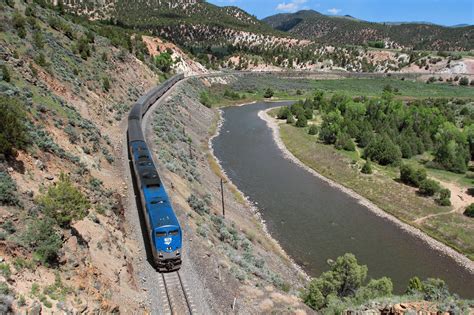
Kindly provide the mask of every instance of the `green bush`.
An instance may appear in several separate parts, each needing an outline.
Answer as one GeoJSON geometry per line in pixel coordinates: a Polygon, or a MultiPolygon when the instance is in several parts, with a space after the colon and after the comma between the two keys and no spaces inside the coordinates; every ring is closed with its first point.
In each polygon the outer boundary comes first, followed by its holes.
{"type": "Polygon", "coordinates": [[[171,66],[173,65],[173,62],[171,54],[167,52],[163,52],[161,53],[155,57],[155,64],[162,72],[167,73],[171,70],[171,66]]]}
{"type": "Polygon", "coordinates": [[[18,99],[8,97],[0,96],[0,117],[2,118],[2,122],[0,125],[0,154],[3,154],[8,157],[9,156],[14,155],[16,149],[24,149],[30,140],[27,130],[26,125],[27,118],[22,105],[18,99]]]}
{"type": "Polygon", "coordinates": [[[337,139],[335,143],[335,148],[339,150],[354,151],[355,151],[355,145],[353,141],[347,133],[339,133],[337,137],[337,139]]]}
{"type": "Polygon", "coordinates": [[[17,189],[16,185],[14,181],[9,175],[10,174],[0,171],[0,205],[4,206],[8,205],[12,206],[17,205],[19,205],[19,201],[16,194],[17,189]]]}
{"type": "Polygon", "coordinates": [[[464,215],[468,217],[474,218],[474,203],[470,204],[466,209],[465,208],[464,215]]]}
{"type": "Polygon", "coordinates": [[[451,196],[451,191],[448,189],[441,189],[439,193],[439,197],[436,201],[439,205],[444,206],[450,206],[451,204],[450,198],[451,196]]]}
{"type": "Polygon", "coordinates": [[[196,196],[193,194],[192,194],[188,197],[187,201],[189,206],[196,212],[202,215],[202,214],[206,213],[210,213],[210,210],[208,206],[204,200],[200,199],[196,196]]]}
{"type": "Polygon", "coordinates": [[[464,86],[470,85],[469,84],[469,79],[466,77],[462,77],[459,81],[459,85],[464,86]]]}
{"type": "Polygon", "coordinates": [[[272,89],[268,88],[267,89],[264,94],[264,98],[269,98],[273,97],[274,93],[272,89]]]}
{"type": "Polygon", "coordinates": [[[58,253],[62,246],[62,242],[61,238],[55,229],[55,221],[52,219],[47,217],[42,219],[35,219],[30,221],[25,232],[21,235],[20,239],[24,246],[34,251],[34,259],[44,264],[54,263],[57,259],[58,253]]]}
{"type": "Polygon", "coordinates": [[[2,79],[7,82],[10,82],[11,81],[11,77],[7,67],[4,64],[0,66],[0,67],[2,71],[2,79]]]}
{"type": "Polygon", "coordinates": [[[37,198],[38,203],[47,217],[53,218],[61,227],[67,227],[74,220],[84,218],[87,214],[90,204],[86,197],[76,188],[72,184],[69,177],[61,173],[60,179],[55,186],[49,186],[47,193],[37,198]]]}
{"type": "Polygon", "coordinates": [[[312,135],[317,135],[318,133],[318,127],[315,125],[311,125],[308,131],[309,134],[312,135]]]}
{"type": "Polygon", "coordinates": [[[440,301],[450,296],[450,294],[448,288],[446,284],[443,280],[435,278],[428,278],[428,279],[422,282],[422,284],[424,299],[428,301],[440,301]]]}
{"type": "Polygon", "coordinates": [[[363,166],[361,170],[362,173],[365,174],[372,174],[373,172],[372,167],[372,163],[371,165],[370,159],[368,159],[363,166]]]}
{"type": "Polygon", "coordinates": [[[295,120],[293,114],[289,113],[286,121],[287,124],[291,124],[295,123],[295,120]]]}
{"type": "Polygon", "coordinates": [[[209,93],[205,91],[202,91],[200,94],[200,103],[201,103],[205,106],[209,108],[211,108],[211,103],[209,95],[209,93]]]}
{"type": "Polygon", "coordinates": [[[400,167],[400,180],[404,183],[415,187],[419,187],[422,181],[426,179],[427,177],[427,173],[425,168],[420,167],[418,168],[411,165],[405,164],[400,167]]]}
{"type": "Polygon", "coordinates": [[[421,195],[428,196],[433,196],[440,191],[441,188],[438,182],[434,180],[430,179],[424,179],[420,184],[419,188],[419,192],[421,195]]]}

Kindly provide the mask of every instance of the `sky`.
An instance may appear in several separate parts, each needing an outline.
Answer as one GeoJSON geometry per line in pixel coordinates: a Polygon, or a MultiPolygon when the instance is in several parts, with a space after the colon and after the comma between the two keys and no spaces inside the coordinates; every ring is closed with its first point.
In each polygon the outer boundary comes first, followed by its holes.
{"type": "Polygon", "coordinates": [[[254,15],[261,19],[274,14],[281,13],[295,12],[304,9],[312,9],[327,15],[350,15],[357,18],[369,21],[378,22],[400,22],[421,21],[430,22],[442,25],[474,24],[474,0],[208,0],[208,2],[221,6],[230,5],[237,6],[254,15]]]}

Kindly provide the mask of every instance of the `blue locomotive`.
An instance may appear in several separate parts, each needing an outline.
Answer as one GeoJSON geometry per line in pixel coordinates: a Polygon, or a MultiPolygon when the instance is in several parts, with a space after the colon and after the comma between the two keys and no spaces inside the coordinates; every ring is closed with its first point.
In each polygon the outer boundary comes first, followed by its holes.
{"type": "Polygon", "coordinates": [[[142,129],[142,117],[148,110],[163,94],[184,77],[183,75],[177,75],[166,81],[161,85],[153,89],[137,101],[131,110],[128,119],[128,143],[129,151],[137,185],[139,191],[143,214],[152,252],[154,265],[160,271],[169,271],[178,270],[181,264],[182,242],[182,231],[180,225],[171,205],[165,189],[161,181],[149,149],[145,141],[142,129]]]}

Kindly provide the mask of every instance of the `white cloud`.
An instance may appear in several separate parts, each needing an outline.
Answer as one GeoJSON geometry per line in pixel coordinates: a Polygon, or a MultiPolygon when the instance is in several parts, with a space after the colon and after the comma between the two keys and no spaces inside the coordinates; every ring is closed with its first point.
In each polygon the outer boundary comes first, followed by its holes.
{"type": "Polygon", "coordinates": [[[294,12],[300,9],[301,9],[301,5],[305,4],[308,1],[306,0],[292,0],[292,1],[287,3],[285,2],[281,3],[277,5],[276,10],[287,12],[294,12]]]}
{"type": "Polygon", "coordinates": [[[333,8],[327,10],[330,14],[337,15],[340,11],[341,13],[341,9],[333,8]]]}

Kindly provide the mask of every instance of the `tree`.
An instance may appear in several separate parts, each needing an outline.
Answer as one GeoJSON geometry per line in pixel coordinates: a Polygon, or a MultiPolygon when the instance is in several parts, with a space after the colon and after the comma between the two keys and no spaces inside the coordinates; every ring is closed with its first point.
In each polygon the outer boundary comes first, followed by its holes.
{"type": "Polygon", "coordinates": [[[401,159],[401,153],[399,148],[388,136],[384,135],[385,136],[377,136],[369,143],[364,152],[364,156],[366,159],[369,158],[373,161],[375,161],[382,165],[394,164],[398,163],[401,159]]]}
{"type": "Polygon", "coordinates": [[[287,119],[289,114],[291,114],[291,112],[288,106],[282,106],[284,107],[280,107],[279,112],[278,110],[277,118],[280,119],[287,119]]]}
{"type": "Polygon", "coordinates": [[[300,113],[297,117],[296,127],[298,127],[302,128],[307,126],[307,119],[305,115],[300,113]]]}
{"type": "Polygon", "coordinates": [[[343,118],[340,111],[333,111],[323,116],[323,120],[321,126],[319,136],[322,141],[327,144],[333,144],[337,141],[337,136],[341,130],[341,126],[343,122],[343,118]]]}
{"type": "Polygon", "coordinates": [[[415,187],[419,187],[422,181],[426,179],[427,178],[427,174],[426,170],[422,167],[415,167],[411,165],[406,164],[402,164],[400,168],[400,180],[404,183],[415,187]]]}
{"type": "Polygon", "coordinates": [[[438,182],[434,180],[430,179],[424,179],[420,184],[419,188],[419,192],[421,195],[428,196],[432,196],[439,192],[441,188],[438,182]]]}
{"type": "Polygon", "coordinates": [[[308,108],[304,110],[304,114],[306,118],[306,119],[311,120],[309,119],[313,119],[313,110],[310,108],[308,108]]]}
{"type": "Polygon", "coordinates": [[[12,179],[8,173],[1,171],[0,172],[0,205],[5,206],[3,205],[8,205],[12,206],[20,204],[16,194],[17,188],[16,184],[13,179],[12,179]]]}
{"type": "Polygon", "coordinates": [[[365,174],[372,174],[373,172],[372,167],[372,163],[371,165],[370,159],[368,159],[363,166],[361,170],[362,173],[365,174]]]}
{"type": "Polygon", "coordinates": [[[424,299],[428,301],[439,301],[443,300],[449,296],[450,296],[448,288],[446,284],[443,280],[435,278],[428,278],[428,279],[422,282],[423,291],[424,295],[424,299]]]}
{"type": "Polygon", "coordinates": [[[357,299],[364,301],[371,300],[382,297],[391,296],[393,291],[393,284],[390,278],[386,277],[383,277],[379,279],[371,279],[368,284],[357,292],[357,299]]]}
{"type": "Polygon", "coordinates": [[[335,143],[335,148],[339,150],[344,149],[342,150],[351,151],[355,151],[355,145],[353,141],[347,133],[343,132],[342,132],[337,135],[337,139],[335,143]]]}
{"type": "Polygon", "coordinates": [[[474,218],[474,203],[473,203],[469,205],[465,210],[463,214],[468,217],[474,218]]]}
{"type": "Polygon", "coordinates": [[[2,96],[0,96],[0,117],[2,117],[2,122],[0,125],[0,154],[3,154],[8,157],[15,154],[15,150],[25,148],[31,138],[28,135],[25,122],[27,121],[26,114],[22,109],[22,105],[18,99],[2,96]]]}
{"type": "Polygon", "coordinates": [[[200,103],[201,103],[205,106],[209,108],[211,107],[211,101],[209,95],[206,91],[202,91],[200,94],[200,103]]]}
{"type": "Polygon", "coordinates": [[[8,69],[5,64],[4,64],[0,66],[2,71],[2,78],[4,81],[9,82],[11,81],[11,77],[9,72],[8,69]]]}
{"type": "Polygon", "coordinates": [[[435,137],[437,144],[434,153],[435,157],[434,161],[447,170],[459,173],[465,173],[467,169],[467,165],[470,159],[466,134],[462,132],[453,124],[449,122],[445,122],[439,129],[435,137]]]}
{"type": "Polygon", "coordinates": [[[171,70],[171,66],[173,65],[173,62],[171,54],[168,52],[163,52],[156,56],[155,57],[155,64],[162,72],[167,73],[171,70]]]}
{"type": "Polygon", "coordinates": [[[294,116],[290,113],[289,112],[286,123],[288,124],[292,124],[296,122],[295,121],[294,116]]]}
{"type": "Polygon", "coordinates": [[[37,198],[37,203],[42,209],[45,215],[53,219],[62,227],[68,227],[71,221],[84,218],[87,214],[90,204],[86,197],[75,187],[72,184],[69,177],[64,174],[61,174],[60,179],[55,186],[49,186],[47,193],[37,198]]]}
{"type": "Polygon", "coordinates": [[[274,93],[272,89],[271,88],[267,88],[267,89],[264,94],[264,98],[269,98],[273,97],[274,93]]]}

